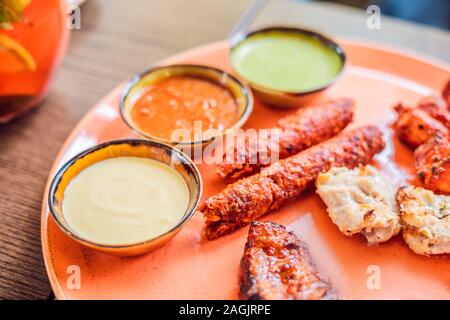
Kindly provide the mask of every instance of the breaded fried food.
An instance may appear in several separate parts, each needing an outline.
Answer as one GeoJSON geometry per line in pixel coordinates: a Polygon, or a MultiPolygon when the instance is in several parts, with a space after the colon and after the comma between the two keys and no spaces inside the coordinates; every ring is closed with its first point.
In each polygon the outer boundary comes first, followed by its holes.
{"type": "Polygon", "coordinates": [[[321,279],[315,270],[305,245],[292,233],[288,232],[284,226],[271,222],[259,222],[255,221],[251,224],[241,264],[241,276],[240,295],[241,299],[260,300],[313,300],[336,299],[336,294],[329,284],[321,279]]]}
{"type": "Polygon", "coordinates": [[[436,195],[431,191],[421,188],[410,186],[405,188],[400,189],[397,195],[397,199],[399,206],[400,214],[403,226],[403,238],[413,252],[422,255],[450,254],[450,196],[436,195]]]}
{"type": "Polygon", "coordinates": [[[334,136],[344,129],[353,119],[354,100],[346,98],[333,100],[314,106],[303,107],[293,115],[284,118],[280,120],[275,128],[278,135],[277,139],[272,139],[269,133],[265,138],[260,136],[255,139],[246,135],[241,147],[237,146],[225,153],[223,162],[218,165],[216,169],[217,174],[224,178],[236,179],[259,172],[262,167],[270,165],[269,161],[274,154],[278,152],[278,158],[282,159],[286,158],[334,136]],[[272,141],[278,141],[277,145],[273,145],[272,141]]]}
{"type": "Polygon", "coordinates": [[[406,107],[402,104],[398,104],[394,108],[398,115],[396,122],[394,124],[394,128],[399,139],[410,147],[415,148],[424,143],[438,134],[442,136],[448,135],[448,128],[438,120],[434,118],[422,108],[412,108],[406,107]]]}
{"type": "Polygon", "coordinates": [[[419,178],[420,178],[426,188],[441,194],[450,195],[450,139],[448,136],[442,137],[438,135],[416,149],[414,154],[415,158],[415,163],[419,178]]]}
{"type": "Polygon", "coordinates": [[[366,166],[360,166],[352,170],[345,168],[333,168],[325,173],[319,174],[316,180],[316,190],[326,205],[328,213],[331,219],[337,226],[341,232],[348,236],[360,233],[366,238],[369,244],[374,244],[386,241],[397,234],[401,230],[400,220],[395,197],[396,196],[394,189],[375,167],[368,165],[366,166]]]}
{"type": "Polygon", "coordinates": [[[207,239],[214,239],[231,232],[247,224],[270,211],[278,208],[287,202],[296,198],[307,188],[313,184],[318,174],[327,171],[334,166],[354,168],[360,164],[367,164],[372,160],[373,156],[382,150],[385,145],[382,132],[375,126],[371,125],[344,132],[333,138],[288,158],[280,161],[266,168],[260,173],[240,180],[230,185],[221,192],[205,200],[198,210],[204,214],[206,227],[205,231],[207,239]]]}

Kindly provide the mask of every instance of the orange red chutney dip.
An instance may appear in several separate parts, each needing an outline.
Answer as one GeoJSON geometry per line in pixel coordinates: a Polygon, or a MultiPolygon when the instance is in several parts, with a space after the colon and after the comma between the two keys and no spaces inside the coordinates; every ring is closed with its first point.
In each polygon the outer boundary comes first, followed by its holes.
{"type": "Polygon", "coordinates": [[[130,111],[130,116],[136,128],[145,134],[160,138],[178,142],[185,141],[196,141],[204,139],[205,131],[212,129],[222,131],[234,125],[238,120],[238,104],[229,90],[209,80],[190,76],[173,76],[145,87],[136,100],[130,111]],[[184,134],[181,138],[178,134],[172,135],[175,129],[183,129],[184,134]],[[201,126],[196,122],[201,120],[201,126]]]}

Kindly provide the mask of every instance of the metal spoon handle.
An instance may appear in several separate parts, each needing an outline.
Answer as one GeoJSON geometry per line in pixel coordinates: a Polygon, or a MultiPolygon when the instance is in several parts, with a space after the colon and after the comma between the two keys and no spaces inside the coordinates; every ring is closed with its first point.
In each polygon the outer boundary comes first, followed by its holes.
{"type": "Polygon", "coordinates": [[[238,36],[248,29],[248,28],[255,18],[266,5],[269,0],[253,0],[252,4],[249,7],[241,17],[228,36],[228,40],[232,43],[237,40],[238,36]]]}

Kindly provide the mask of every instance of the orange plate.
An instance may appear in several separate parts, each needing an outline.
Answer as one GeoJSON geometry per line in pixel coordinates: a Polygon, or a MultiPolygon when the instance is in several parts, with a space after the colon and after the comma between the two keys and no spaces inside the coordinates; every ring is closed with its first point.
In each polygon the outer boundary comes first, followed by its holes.
{"type": "MultiPolygon", "coordinates": [[[[50,281],[57,299],[237,299],[239,266],[248,227],[220,239],[208,242],[201,240],[203,217],[198,213],[171,242],[155,252],[135,258],[125,258],[110,256],[85,248],[64,235],[49,216],[45,193],[43,202],[41,226],[43,253],[50,281]],[[66,285],[74,271],[73,265],[80,267],[81,289],[66,285]]],[[[346,238],[330,220],[320,199],[312,190],[298,200],[262,218],[285,224],[309,245],[311,254],[323,276],[329,279],[343,299],[450,299],[450,260],[448,256],[426,257],[415,255],[398,236],[384,244],[370,247],[359,237],[346,238]],[[380,288],[371,286],[373,278],[368,277],[375,271],[380,271],[380,288]]],[[[412,152],[394,139],[389,124],[394,117],[391,107],[400,100],[412,104],[422,97],[438,91],[450,74],[449,66],[401,52],[361,43],[341,41],[349,58],[349,65],[342,79],[326,92],[324,98],[347,96],[354,98],[357,103],[355,125],[374,123],[383,128],[388,143],[386,149],[376,159],[376,165],[397,185],[407,181],[415,183],[412,152]]],[[[76,153],[93,145],[107,140],[134,136],[121,120],[118,109],[121,85],[98,103],[77,126],[67,140],[57,158],[50,175],[49,182],[59,166],[76,153]]],[[[227,55],[228,47],[224,41],[195,49],[167,59],[162,63],[194,63],[211,65],[230,71],[227,55]]],[[[245,128],[264,128],[273,126],[278,119],[294,111],[273,110],[257,101],[245,128]]],[[[199,165],[204,184],[204,197],[210,196],[226,186],[216,175],[212,166],[199,165]]]]}

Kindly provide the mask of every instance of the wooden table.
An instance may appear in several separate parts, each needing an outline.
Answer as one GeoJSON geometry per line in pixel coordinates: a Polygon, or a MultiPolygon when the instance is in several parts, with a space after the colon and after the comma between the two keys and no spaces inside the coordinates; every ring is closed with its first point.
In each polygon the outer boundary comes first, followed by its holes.
{"type": "MultiPolygon", "coordinates": [[[[82,28],[73,32],[69,51],[47,99],[40,108],[14,123],[0,127],[0,299],[44,299],[52,295],[42,258],[40,238],[40,212],[43,191],[49,170],[55,156],[65,138],[87,110],[104,95],[121,81],[138,71],[144,70],[160,59],[189,48],[224,38],[251,0],[191,0],[135,0],[131,1],[111,0],[88,0],[82,8],[82,28]]],[[[450,62],[450,34],[444,31],[383,17],[381,30],[369,30],[366,26],[366,12],[358,10],[324,3],[272,1],[255,22],[255,27],[270,24],[295,24],[317,29],[335,36],[343,36],[386,43],[419,51],[450,62]]]]}

